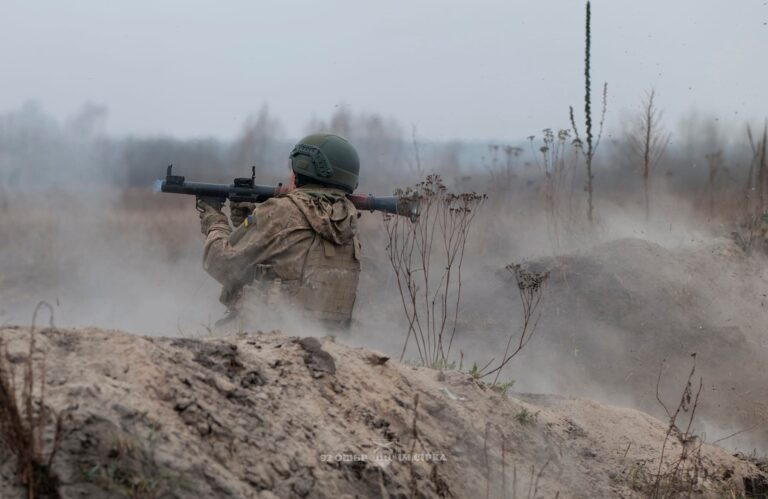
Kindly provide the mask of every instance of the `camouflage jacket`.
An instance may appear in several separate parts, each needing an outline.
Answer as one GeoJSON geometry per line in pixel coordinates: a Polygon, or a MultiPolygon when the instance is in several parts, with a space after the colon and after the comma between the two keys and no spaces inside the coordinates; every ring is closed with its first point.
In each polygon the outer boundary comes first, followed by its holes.
{"type": "Polygon", "coordinates": [[[223,285],[221,301],[231,309],[238,309],[243,298],[243,289],[257,283],[279,282],[282,295],[290,302],[297,302],[309,316],[331,323],[349,324],[353,307],[360,268],[360,246],[357,234],[357,211],[341,190],[311,185],[300,188],[257,205],[252,214],[234,233],[225,219],[212,225],[208,232],[204,249],[204,269],[223,285]]]}

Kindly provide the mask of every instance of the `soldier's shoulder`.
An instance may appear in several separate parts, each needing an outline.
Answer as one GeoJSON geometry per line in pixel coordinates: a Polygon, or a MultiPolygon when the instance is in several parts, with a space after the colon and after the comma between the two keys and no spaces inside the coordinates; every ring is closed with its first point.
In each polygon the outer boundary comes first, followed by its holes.
{"type": "Polygon", "coordinates": [[[305,225],[306,221],[301,211],[291,199],[284,195],[272,198],[258,205],[254,212],[255,217],[265,222],[270,220],[284,228],[290,226],[305,225]]]}
{"type": "Polygon", "coordinates": [[[286,195],[282,195],[280,196],[274,197],[267,200],[258,205],[257,209],[260,209],[265,212],[296,211],[297,209],[294,202],[286,195]]]}

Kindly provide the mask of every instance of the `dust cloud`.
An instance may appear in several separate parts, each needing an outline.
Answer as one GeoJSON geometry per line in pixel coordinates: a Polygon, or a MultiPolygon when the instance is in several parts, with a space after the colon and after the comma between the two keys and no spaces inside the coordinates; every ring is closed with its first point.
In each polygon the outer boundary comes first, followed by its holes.
{"type": "MultiPolygon", "coordinates": [[[[502,381],[514,382],[515,391],[548,392],[587,397],[663,415],[655,395],[657,376],[664,362],[662,398],[672,401],[680,393],[693,351],[706,386],[701,426],[712,440],[754,425],[753,431],[721,444],[748,451],[768,449],[765,427],[766,408],[756,398],[768,388],[768,380],[757,371],[767,358],[765,332],[768,279],[763,255],[746,256],[732,241],[742,217],[738,201],[750,164],[749,146],[737,133],[679,134],[655,174],[650,220],[643,219],[642,181],[620,137],[604,144],[596,177],[596,225],[586,224],[581,154],[565,142],[562,159],[565,168],[552,210],[544,203],[547,193],[540,137],[514,145],[424,142],[393,120],[341,109],[327,121],[312,120],[306,130],[329,130],[347,136],[359,150],[363,165],[361,192],[389,195],[395,188],[414,184],[428,172],[438,172],[451,190],[484,192],[490,196],[471,228],[463,271],[463,296],[454,352],[463,359],[463,368],[489,361],[519,328],[520,310],[514,282],[503,267],[516,261],[551,271],[540,321],[531,345],[503,371],[502,381]],[[725,151],[713,184],[706,158],[714,150],[725,151]]],[[[256,165],[258,183],[271,184],[287,178],[287,155],[294,138],[283,136],[279,122],[265,107],[245,123],[241,134],[230,141],[160,137],[112,137],[103,132],[108,110],[88,103],[73,119],[58,123],[32,103],[0,117],[0,324],[29,324],[34,306],[42,300],[53,305],[57,326],[96,326],[155,336],[207,335],[226,310],[218,301],[219,287],[201,268],[203,242],[192,198],[152,193],[152,184],[170,164],[189,179],[226,183],[256,165]]],[[[387,241],[380,214],[363,213],[360,222],[364,261],[353,329],[339,341],[375,348],[398,358],[407,326],[386,252],[387,241]]],[[[288,335],[326,334],[295,321],[288,310],[283,324],[263,324],[263,330],[281,329],[288,335]]],[[[713,125],[702,117],[707,131],[713,125]]]]}

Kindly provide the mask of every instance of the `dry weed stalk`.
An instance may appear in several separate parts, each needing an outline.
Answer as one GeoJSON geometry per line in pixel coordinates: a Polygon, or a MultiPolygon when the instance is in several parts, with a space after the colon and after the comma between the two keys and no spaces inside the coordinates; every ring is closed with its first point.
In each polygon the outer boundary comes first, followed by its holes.
{"type": "Polygon", "coordinates": [[[581,140],[575,120],[573,106],[570,107],[570,119],[575,137],[574,143],[581,148],[586,162],[587,178],[585,189],[587,193],[587,216],[590,223],[594,221],[593,184],[594,177],[593,170],[593,160],[602,136],[607,108],[607,83],[603,84],[602,103],[602,111],[598,134],[596,139],[593,134],[591,88],[591,2],[587,0],[586,5],[585,38],[585,92],[584,99],[585,121],[585,141],[581,140]]]}
{"type": "Polygon", "coordinates": [[[35,307],[30,333],[28,354],[24,364],[24,375],[22,383],[21,400],[17,398],[16,376],[12,366],[7,366],[4,360],[8,357],[7,348],[0,339],[0,398],[0,439],[11,451],[16,458],[21,483],[26,489],[28,498],[49,497],[58,498],[58,479],[52,470],[52,464],[59,446],[62,434],[62,414],[53,414],[54,426],[54,436],[50,451],[46,456],[42,446],[47,416],[45,401],[45,365],[43,360],[40,365],[39,398],[36,402],[34,395],[35,380],[34,351],[37,314],[42,307],[48,308],[50,315],[50,327],[54,328],[53,321],[53,309],[47,302],[41,302],[35,307]]]}
{"type": "Polygon", "coordinates": [[[506,470],[507,446],[507,437],[500,428],[499,431],[501,438],[501,478],[502,480],[501,485],[502,497],[506,498],[507,489],[506,470]]]}
{"type": "Polygon", "coordinates": [[[516,463],[513,462],[513,482],[512,486],[513,494],[513,499],[517,499],[517,470],[516,463]]]}
{"type": "Polygon", "coordinates": [[[531,478],[529,484],[529,489],[527,497],[529,499],[535,499],[538,494],[539,482],[544,472],[547,468],[550,462],[550,459],[548,459],[539,471],[538,474],[535,474],[535,465],[531,465],[531,478]]]}
{"type": "Polygon", "coordinates": [[[485,480],[486,484],[485,491],[485,499],[489,499],[490,495],[491,479],[490,462],[488,448],[488,439],[490,431],[490,422],[486,422],[484,435],[483,442],[483,449],[485,472],[485,480]]]}
{"type": "Polygon", "coordinates": [[[543,130],[542,144],[536,155],[533,142],[535,136],[529,136],[528,138],[533,155],[544,176],[544,194],[545,212],[549,231],[556,251],[560,249],[560,237],[562,229],[574,225],[570,218],[573,210],[570,183],[573,171],[570,166],[572,162],[568,160],[567,147],[572,131],[568,129],[560,129],[556,136],[552,129],[548,128],[543,130]],[[541,155],[541,162],[538,160],[541,155]]]}
{"type": "Polygon", "coordinates": [[[764,238],[763,230],[768,219],[766,215],[747,213],[736,230],[731,233],[733,238],[736,243],[745,253],[750,254],[755,247],[760,243],[762,251],[768,251],[768,247],[764,238]]]}
{"type": "Polygon", "coordinates": [[[517,164],[517,160],[524,151],[522,148],[510,145],[505,145],[489,144],[488,148],[491,159],[491,163],[487,165],[485,156],[482,157],[484,166],[489,174],[492,189],[501,191],[505,191],[511,187],[515,174],[514,172],[517,164]],[[504,162],[500,163],[498,155],[499,151],[503,152],[504,156],[504,162]]]}
{"type": "MultiPolygon", "coordinates": [[[[489,442],[494,440],[489,438],[491,429],[490,423],[486,423],[483,441],[483,455],[485,471],[485,498],[498,497],[495,493],[500,492],[500,497],[504,498],[508,497],[507,466],[508,453],[509,449],[508,442],[508,436],[499,427],[495,427],[501,439],[500,456],[500,471],[501,477],[500,490],[495,487],[492,496],[491,485],[491,466],[489,442]]],[[[543,466],[536,472],[536,464],[531,464],[527,491],[524,485],[522,488],[526,499],[535,499],[538,495],[539,487],[539,483],[550,463],[552,459],[547,459],[543,466]]],[[[518,499],[517,463],[513,459],[512,464],[512,481],[511,485],[512,495],[512,499],[518,499]]]]}
{"type": "Polygon", "coordinates": [[[415,341],[421,364],[429,366],[443,366],[447,364],[456,331],[460,308],[462,281],[461,271],[470,228],[478,209],[486,199],[485,195],[470,193],[453,194],[449,192],[438,175],[430,175],[411,189],[397,190],[395,194],[405,199],[419,201],[420,211],[418,220],[402,217],[385,215],[383,219],[388,236],[387,254],[395,274],[403,308],[408,324],[408,329],[401,354],[401,361],[404,356],[411,338],[415,341]]]}
{"type": "Polygon", "coordinates": [[[659,392],[663,370],[663,366],[659,373],[656,389],[656,398],[667,414],[669,422],[658,460],[658,465],[654,471],[645,470],[645,484],[650,497],[658,499],[678,497],[682,494],[691,494],[699,482],[703,472],[701,450],[703,443],[700,437],[693,433],[692,427],[703,386],[703,379],[699,377],[698,388],[694,391],[694,385],[693,381],[696,369],[696,353],[692,357],[692,366],[678,404],[674,411],[670,410],[662,400],[659,392]],[[681,446],[679,454],[670,459],[667,454],[670,443],[674,438],[681,446]],[[678,421],[684,413],[687,417],[683,417],[680,425],[678,421]]]}
{"type": "MultiPolygon", "coordinates": [[[[418,408],[419,396],[417,393],[414,397],[414,411],[412,423],[412,440],[410,452],[413,456],[419,438],[418,435],[417,424],[418,408]]],[[[414,461],[412,458],[409,464],[409,468],[411,483],[411,496],[416,497],[418,483],[414,465],[414,461]]]]}
{"type": "Polygon", "coordinates": [[[517,340],[513,345],[515,335],[510,333],[501,361],[494,367],[487,371],[481,370],[479,377],[483,378],[495,374],[493,384],[495,385],[503,368],[517,355],[521,352],[534,336],[541,316],[541,305],[544,294],[544,286],[549,276],[549,271],[540,272],[529,270],[518,264],[507,265],[506,269],[514,275],[518,289],[522,310],[522,323],[517,340]]]}

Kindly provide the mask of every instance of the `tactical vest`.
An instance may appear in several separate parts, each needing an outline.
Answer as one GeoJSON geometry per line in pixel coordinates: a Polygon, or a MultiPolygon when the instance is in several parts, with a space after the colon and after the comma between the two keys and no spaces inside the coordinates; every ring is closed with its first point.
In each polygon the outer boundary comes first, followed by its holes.
{"type": "Polygon", "coordinates": [[[360,269],[360,246],[357,238],[345,245],[337,245],[316,235],[307,253],[303,267],[301,280],[295,293],[289,286],[286,290],[288,294],[295,297],[295,303],[303,309],[305,316],[316,319],[325,324],[334,327],[349,328],[355,301],[360,269]]]}
{"type": "Polygon", "coordinates": [[[235,311],[241,329],[263,327],[264,320],[278,320],[284,313],[299,313],[311,322],[318,322],[331,329],[346,329],[350,326],[359,278],[361,249],[357,236],[344,245],[337,245],[315,233],[303,260],[300,278],[287,280],[274,273],[268,265],[256,265],[251,274],[251,283],[237,289],[228,305],[231,311],[235,311]]]}

